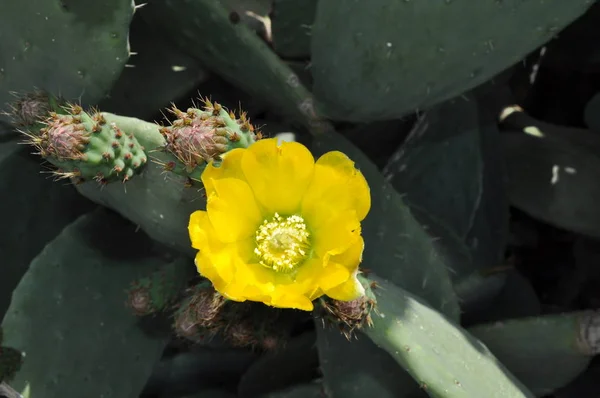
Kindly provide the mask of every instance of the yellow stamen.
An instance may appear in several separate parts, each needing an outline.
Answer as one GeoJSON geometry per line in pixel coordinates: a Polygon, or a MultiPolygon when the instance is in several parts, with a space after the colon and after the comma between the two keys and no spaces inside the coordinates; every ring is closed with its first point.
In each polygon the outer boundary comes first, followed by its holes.
{"type": "Polygon", "coordinates": [[[262,224],[258,229],[256,233],[256,247],[253,252],[259,257],[260,264],[277,272],[290,272],[295,270],[306,258],[310,250],[309,233],[303,218],[297,215],[293,215],[285,218],[276,213],[271,220],[264,220],[262,224]]]}

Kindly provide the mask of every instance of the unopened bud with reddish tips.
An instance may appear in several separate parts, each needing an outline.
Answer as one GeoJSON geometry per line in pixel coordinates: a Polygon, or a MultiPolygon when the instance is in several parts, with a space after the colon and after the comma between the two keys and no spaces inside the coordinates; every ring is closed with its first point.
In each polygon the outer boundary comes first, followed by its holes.
{"type": "Polygon", "coordinates": [[[188,295],[179,305],[175,315],[175,331],[178,336],[186,338],[193,341],[203,341],[217,334],[223,327],[222,313],[226,300],[209,283],[204,281],[199,284],[190,290],[188,295]]]}
{"type": "Polygon", "coordinates": [[[320,307],[325,311],[321,311],[323,317],[326,322],[335,324],[339,327],[342,334],[349,340],[354,336],[354,331],[363,327],[372,325],[371,313],[376,309],[376,299],[373,290],[377,287],[361,275],[357,276],[365,290],[365,294],[352,301],[340,301],[324,297],[319,300],[320,307]]]}
{"type": "Polygon", "coordinates": [[[175,334],[179,337],[198,343],[208,340],[214,335],[213,331],[204,330],[197,324],[187,311],[180,311],[175,314],[175,321],[173,327],[175,334]]]}
{"type": "Polygon", "coordinates": [[[23,94],[15,93],[16,100],[10,105],[10,109],[7,113],[11,118],[14,125],[21,127],[32,127],[42,122],[48,116],[49,112],[59,110],[64,101],[63,99],[51,96],[46,92],[42,90],[36,90],[32,92],[23,94]]]}
{"type": "Polygon", "coordinates": [[[211,287],[208,287],[198,290],[191,296],[188,305],[189,310],[192,311],[198,324],[203,327],[212,327],[218,319],[226,300],[223,296],[211,287]]]}
{"type": "Polygon", "coordinates": [[[164,151],[172,156],[172,161],[157,161],[164,169],[189,178],[194,181],[200,181],[200,177],[206,165],[212,161],[219,161],[224,154],[235,148],[246,148],[260,138],[259,134],[248,119],[245,113],[241,113],[239,117],[223,108],[220,104],[203,99],[204,109],[190,108],[185,112],[174,107],[169,110],[176,118],[169,126],[160,129],[166,141],[164,151]]]}

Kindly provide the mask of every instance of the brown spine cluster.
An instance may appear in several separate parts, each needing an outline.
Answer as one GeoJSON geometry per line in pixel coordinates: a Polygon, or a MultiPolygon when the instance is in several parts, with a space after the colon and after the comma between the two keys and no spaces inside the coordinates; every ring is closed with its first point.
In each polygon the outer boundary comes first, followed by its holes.
{"type": "Polygon", "coordinates": [[[175,321],[174,325],[175,333],[179,336],[193,341],[200,342],[213,337],[223,327],[222,310],[226,300],[210,286],[194,288],[192,294],[180,304],[178,310],[175,315],[175,321]]]}
{"type": "MultiPolygon", "coordinates": [[[[369,295],[365,295],[351,301],[340,301],[327,298],[320,299],[320,303],[321,307],[324,311],[323,318],[324,322],[336,325],[344,336],[349,340],[356,336],[354,332],[366,326],[371,327],[372,323],[371,313],[376,309],[376,300],[369,295]]],[[[369,288],[373,289],[377,286],[372,286],[369,288]]]]}
{"type": "Polygon", "coordinates": [[[191,290],[192,294],[182,301],[175,315],[174,329],[178,336],[196,343],[205,343],[217,335],[221,336],[227,344],[239,348],[247,348],[260,351],[277,351],[286,345],[289,335],[290,321],[281,317],[281,310],[267,307],[259,303],[247,302],[243,303],[228,301],[211,287],[202,285],[191,290]]]}
{"type": "MultiPolygon", "coordinates": [[[[50,105],[50,96],[45,92],[41,90],[37,90],[33,92],[22,94],[15,94],[16,99],[10,106],[10,111],[6,114],[11,117],[13,124],[20,127],[25,127],[32,126],[44,120],[52,109],[50,105]]],[[[62,100],[57,98],[56,102],[62,102],[62,100]]]]}

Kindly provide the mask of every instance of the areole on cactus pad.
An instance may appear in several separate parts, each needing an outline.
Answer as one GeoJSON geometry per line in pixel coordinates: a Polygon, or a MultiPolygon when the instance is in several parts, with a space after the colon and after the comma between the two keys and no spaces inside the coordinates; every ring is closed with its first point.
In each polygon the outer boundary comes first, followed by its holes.
{"type": "Polygon", "coordinates": [[[225,154],[219,165],[210,162],[201,177],[206,190],[208,210],[195,212],[190,216],[189,231],[193,247],[199,250],[195,261],[200,274],[211,280],[217,291],[232,301],[258,301],[274,307],[313,310],[313,300],[324,295],[347,302],[363,295],[365,290],[357,279],[364,243],[361,233],[361,223],[370,209],[370,192],[366,180],[346,155],[336,151],[328,152],[315,161],[309,149],[296,142],[278,144],[276,139],[263,139],[244,149],[235,149],[225,154]]]}

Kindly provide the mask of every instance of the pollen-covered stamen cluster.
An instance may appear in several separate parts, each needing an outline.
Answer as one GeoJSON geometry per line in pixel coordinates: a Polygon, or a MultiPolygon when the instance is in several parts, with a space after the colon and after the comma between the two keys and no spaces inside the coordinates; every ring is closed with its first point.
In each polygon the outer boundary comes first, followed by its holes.
{"type": "Polygon", "coordinates": [[[199,181],[202,172],[207,163],[213,160],[219,160],[223,154],[235,148],[245,148],[260,138],[259,134],[243,112],[237,119],[233,112],[228,111],[219,104],[204,99],[204,109],[190,108],[185,112],[173,106],[169,111],[177,118],[168,126],[160,129],[166,141],[165,150],[173,156],[173,162],[161,162],[165,170],[174,172],[199,181]]]}
{"type": "Polygon", "coordinates": [[[298,215],[283,217],[276,212],[271,220],[264,220],[257,230],[255,238],[256,242],[256,246],[254,252],[259,259],[260,264],[277,272],[289,272],[293,271],[307,258],[310,253],[310,234],[302,217],[298,215]]]}
{"type": "Polygon", "coordinates": [[[25,133],[28,138],[27,142],[35,147],[40,155],[48,160],[60,170],[55,173],[59,178],[76,178],[79,182],[94,180],[104,183],[115,181],[127,181],[143,168],[147,161],[144,149],[133,135],[122,130],[114,123],[108,123],[102,113],[95,111],[89,114],[77,105],[69,105],[63,108],[63,113],[50,112],[48,117],[43,122],[43,126],[36,134],[30,133],[25,133]]]}

